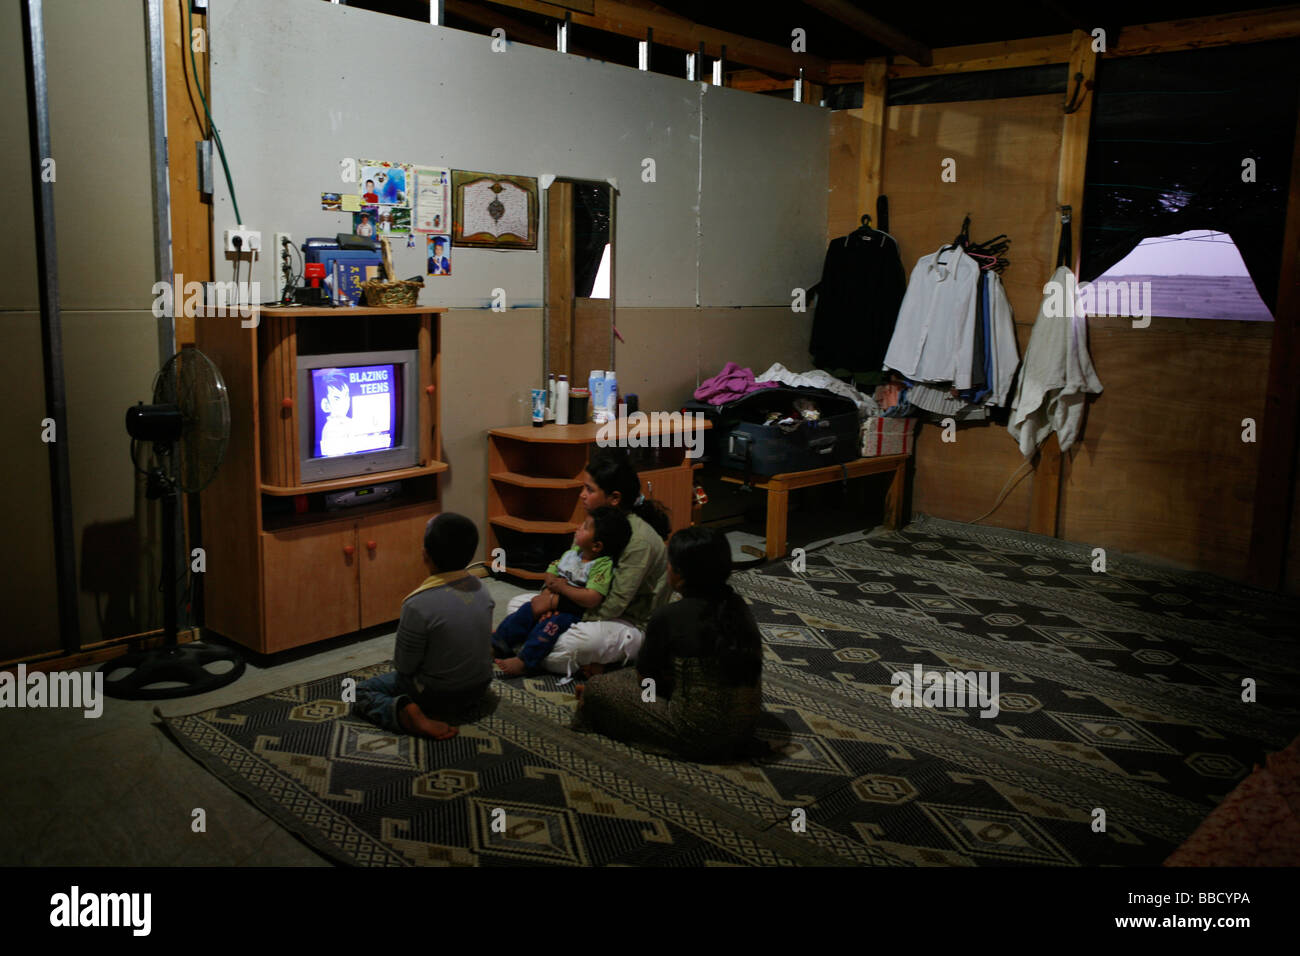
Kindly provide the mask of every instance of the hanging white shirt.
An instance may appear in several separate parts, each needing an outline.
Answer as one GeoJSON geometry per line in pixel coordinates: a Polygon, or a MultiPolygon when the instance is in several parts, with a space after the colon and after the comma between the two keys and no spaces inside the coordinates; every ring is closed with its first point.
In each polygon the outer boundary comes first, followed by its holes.
{"type": "Polygon", "coordinates": [[[987,383],[991,392],[984,404],[1002,407],[1006,405],[1011,394],[1011,388],[1019,362],[1019,355],[1012,309],[999,276],[996,272],[989,270],[984,274],[984,280],[988,287],[990,351],[993,368],[993,380],[987,383]]]}
{"type": "Polygon", "coordinates": [[[1044,288],[1045,296],[1037,317],[1026,352],[1023,369],[1013,402],[1008,431],[1017,442],[1023,455],[1028,458],[1052,431],[1057,431],[1061,452],[1068,451],[1080,432],[1086,393],[1101,393],[1102,386],[1094,371],[1086,345],[1086,317],[1080,305],[1075,280],[1071,270],[1062,265],[1044,288]]]}
{"type": "Polygon", "coordinates": [[[920,258],[913,269],[883,366],[895,370],[911,380],[921,382],[950,382],[959,389],[971,387],[979,265],[960,248],[950,248],[920,258]]]}

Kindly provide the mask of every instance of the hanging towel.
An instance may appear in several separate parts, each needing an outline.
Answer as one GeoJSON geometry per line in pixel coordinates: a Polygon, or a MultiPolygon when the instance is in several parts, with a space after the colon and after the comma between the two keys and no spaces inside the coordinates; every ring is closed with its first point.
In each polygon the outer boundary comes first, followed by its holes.
{"type": "Polygon", "coordinates": [[[1075,279],[1069,268],[1060,266],[1044,289],[1045,295],[1032,331],[1012,406],[1008,429],[1025,457],[1030,457],[1053,430],[1057,433],[1061,452],[1067,451],[1079,436],[1086,393],[1100,394],[1102,387],[1093,368],[1086,344],[1086,317],[1079,306],[1075,279]]]}

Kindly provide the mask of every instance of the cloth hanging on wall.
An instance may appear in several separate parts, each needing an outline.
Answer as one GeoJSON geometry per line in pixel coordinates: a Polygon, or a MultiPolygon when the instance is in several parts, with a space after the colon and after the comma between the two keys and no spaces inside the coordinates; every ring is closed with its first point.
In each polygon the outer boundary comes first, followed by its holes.
{"type": "Polygon", "coordinates": [[[1029,341],[1007,428],[1025,457],[1030,457],[1051,432],[1056,431],[1062,454],[1073,445],[1080,433],[1086,393],[1100,394],[1102,386],[1093,368],[1086,344],[1086,318],[1078,301],[1076,284],[1071,270],[1063,266],[1057,269],[1049,283],[1029,341]]]}
{"type": "Polygon", "coordinates": [[[866,227],[832,241],[827,249],[821,282],[814,288],[818,295],[809,349],[815,364],[822,367],[864,370],[879,368],[893,332],[906,281],[896,241],[886,233],[866,227]]]}

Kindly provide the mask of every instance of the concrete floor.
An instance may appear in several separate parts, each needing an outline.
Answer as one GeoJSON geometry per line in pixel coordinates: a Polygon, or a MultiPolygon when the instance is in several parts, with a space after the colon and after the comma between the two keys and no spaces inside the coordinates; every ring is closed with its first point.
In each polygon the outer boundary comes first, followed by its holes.
{"type": "MultiPolygon", "coordinates": [[[[392,658],[394,636],[391,631],[266,667],[250,664],[240,680],[211,694],[165,701],[106,701],[101,717],[87,720],[79,709],[2,709],[0,718],[0,865],[47,866],[239,866],[326,866],[330,864],[201,767],[165,735],[155,723],[154,708],[169,716],[192,713],[258,696],[297,683],[322,678],[392,658]],[[195,807],[206,811],[206,833],[195,833],[190,829],[195,807]]],[[[494,625],[504,617],[507,600],[522,590],[505,582],[484,579],[496,602],[494,625]]]]}

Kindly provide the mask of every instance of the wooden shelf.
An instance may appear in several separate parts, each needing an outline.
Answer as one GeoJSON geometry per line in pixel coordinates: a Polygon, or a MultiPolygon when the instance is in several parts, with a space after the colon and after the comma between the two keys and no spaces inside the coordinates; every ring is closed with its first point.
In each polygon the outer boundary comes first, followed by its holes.
{"type": "Polygon", "coordinates": [[[573,534],[579,526],[577,522],[545,521],[524,519],[509,515],[497,515],[489,518],[490,523],[524,533],[555,534],[573,534]]]}
{"type": "MultiPolygon", "coordinates": [[[[529,442],[539,442],[551,444],[591,444],[596,442],[599,433],[609,426],[590,423],[564,425],[548,424],[540,427],[528,426],[518,426],[492,429],[487,433],[491,436],[529,442]]],[[[647,438],[659,435],[678,434],[695,428],[695,422],[691,421],[689,429],[679,414],[677,422],[664,429],[652,428],[653,418],[648,421],[644,434],[647,438]]],[[[707,430],[713,426],[706,419],[702,428],[707,430]]],[[[650,416],[656,413],[646,412],[650,416]]]]}
{"type": "Polygon", "coordinates": [[[319,307],[297,306],[278,306],[259,309],[262,316],[308,317],[348,317],[394,315],[414,315],[447,312],[449,307],[420,306],[396,308],[358,307],[319,307]]]}
{"type": "Polygon", "coordinates": [[[261,493],[278,497],[336,491],[390,481],[394,481],[431,475],[447,471],[449,466],[442,462],[431,462],[426,465],[403,469],[322,481],[296,486],[281,486],[263,483],[261,487],[261,493]]]}
{"type": "Polygon", "coordinates": [[[523,487],[543,489],[579,489],[583,487],[582,483],[579,479],[551,478],[532,476],[509,471],[492,473],[488,476],[492,479],[523,487]]]}

